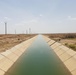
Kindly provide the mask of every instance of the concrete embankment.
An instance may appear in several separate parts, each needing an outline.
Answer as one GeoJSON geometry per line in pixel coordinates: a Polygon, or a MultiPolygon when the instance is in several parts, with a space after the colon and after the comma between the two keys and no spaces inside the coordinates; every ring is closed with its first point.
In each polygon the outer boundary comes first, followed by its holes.
{"type": "Polygon", "coordinates": [[[72,75],[76,75],[76,52],[72,50],[69,48],[68,48],[60,43],[56,42],[57,41],[52,40],[49,38],[44,36],[45,39],[49,45],[54,51],[65,65],[72,74],[72,75]]]}
{"type": "Polygon", "coordinates": [[[7,71],[17,60],[24,52],[25,50],[26,52],[26,50],[31,44],[34,40],[35,40],[36,36],[26,41],[22,42],[22,43],[17,45],[9,50],[7,50],[4,52],[0,53],[0,75],[4,75],[7,71]]]}

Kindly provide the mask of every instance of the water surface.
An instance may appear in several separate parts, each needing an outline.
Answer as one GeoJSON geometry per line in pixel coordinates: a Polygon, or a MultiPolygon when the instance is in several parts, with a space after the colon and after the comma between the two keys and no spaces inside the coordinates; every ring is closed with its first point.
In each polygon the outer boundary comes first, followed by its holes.
{"type": "Polygon", "coordinates": [[[27,50],[28,51],[23,53],[23,54],[17,61],[8,71],[5,75],[72,75],[70,73],[58,57],[54,52],[49,46],[40,34],[37,38],[27,50]]]}

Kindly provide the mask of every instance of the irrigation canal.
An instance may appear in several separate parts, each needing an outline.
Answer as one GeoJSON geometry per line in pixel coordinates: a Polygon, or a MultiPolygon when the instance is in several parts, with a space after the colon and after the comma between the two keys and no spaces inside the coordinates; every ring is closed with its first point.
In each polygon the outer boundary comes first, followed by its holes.
{"type": "Polygon", "coordinates": [[[7,75],[72,75],[70,73],[64,65],[59,58],[49,46],[41,35],[39,35],[29,48],[24,52],[16,62],[13,66],[12,64],[12,67],[7,71],[8,72],[4,74],[7,75]]]}

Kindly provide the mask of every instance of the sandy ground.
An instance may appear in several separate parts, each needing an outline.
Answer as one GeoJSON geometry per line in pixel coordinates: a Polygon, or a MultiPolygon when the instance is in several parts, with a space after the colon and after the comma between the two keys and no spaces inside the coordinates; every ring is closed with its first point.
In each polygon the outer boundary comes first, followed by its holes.
{"type": "Polygon", "coordinates": [[[59,42],[68,47],[74,50],[75,52],[76,50],[76,33],[71,34],[73,33],[69,34],[46,34],[46,36],[54,40],[59,42]],[[68,38],[65,36],[70,36],[75,38],[68,38]]]}
{"type": "Polygon", "coordinates": [[[0,35],[0,52],[2,52],[9,49],[22,42],[35,36],[36,35],[31,35],[19,34],[11,34],[7,35],[0,35]]]}
{"type": "Polygon", "coordinates": [[[76,38],[72,39],[62,39],[60,42],[63,44],[67,43],[70,44],[76,44],[76,38]]]}
{"type": "Polygon", "coordinates": [[[76,50],[76,38],[72,38],[74,39],[63,39],[59,42],[70,48],[74,50],[75,52],[76,50]]]}

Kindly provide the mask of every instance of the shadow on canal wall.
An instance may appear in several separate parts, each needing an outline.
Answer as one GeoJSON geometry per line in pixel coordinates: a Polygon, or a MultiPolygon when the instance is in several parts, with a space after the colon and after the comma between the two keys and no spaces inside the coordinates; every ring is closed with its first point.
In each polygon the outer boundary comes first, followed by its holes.
{"type": "Polygon", "coordinates": [[[60,43],[56,42],[55,41],[50,39],[50,38],[43,36],[49,45],[54,51],[65,65],[72,74],[72,75],[76,75],[76,52],[65,46],[60,43]]]}
{"type": "Polygon", "coordinates": [[[24,52],[25,50],[26,52],[26,50],[31,44],[35,39],[37,37],[34,37],[30,39],[21,43],[22,44],[19,44],[9,50],[7,50],[4,52],[0,53],[0,75],[4,75],[7,71],[17,60],[24,52]]]}

